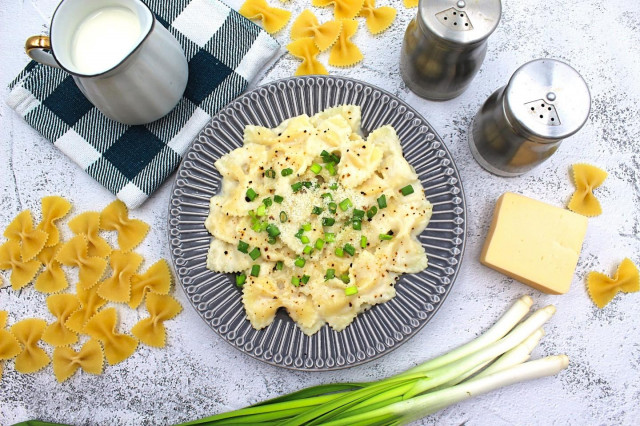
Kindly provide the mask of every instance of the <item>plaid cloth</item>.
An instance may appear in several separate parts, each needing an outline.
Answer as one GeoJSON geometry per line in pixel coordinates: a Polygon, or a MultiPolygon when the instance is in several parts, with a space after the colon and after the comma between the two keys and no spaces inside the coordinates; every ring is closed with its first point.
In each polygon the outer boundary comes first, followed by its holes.
{"type": "Polygon", "coordinates": [[[178,104],[167,116],[147,125],[127,126],[108,119],[93,106],[78,89],[71,76],[62,70],[31,62],[11,84],[7,103],[14,109],[33,127],[48,139],[101,184],[132,208],[141,205],[177,167],[191,142],[216,112],[240,94],[267,64],[279,56],[280,48],[277,42],[260,28],[217,0],[144,0],[161,24],[167,28],[181,44],[189,62],[189,80],[183,97],[178,104]]]}

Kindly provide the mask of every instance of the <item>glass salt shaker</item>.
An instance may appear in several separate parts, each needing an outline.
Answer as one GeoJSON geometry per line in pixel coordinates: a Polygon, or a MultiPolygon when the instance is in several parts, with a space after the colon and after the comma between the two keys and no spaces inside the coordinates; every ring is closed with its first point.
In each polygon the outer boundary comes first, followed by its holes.
{"type": "Polygon", "coordinates": [[[409,24],[405,33],[401,54],[400,68],[403,79],[408,88],[421,97],[432,100],[440,101],[452,99],[464,92],[480,68],[485,57],[487,48],[487,40],[499,23],[501,15],[501,0],[420,0],[417,15],[409,24]]]}
{"type": "Polygon", "coordinates": [[[477,162],[488,171],[501,176],[518,176],[532,169],[546,160],[558,149],[562,140],[578,132],[586,122],[591,108],[591,100],[589,90],[586,83],[579,73],[570,66],[560,61],[551,59],[538,59],[525,64],[514,73],[507,85],[495,91],[485,102],[473,120],[468,133],[469,148],[477,162]]]}

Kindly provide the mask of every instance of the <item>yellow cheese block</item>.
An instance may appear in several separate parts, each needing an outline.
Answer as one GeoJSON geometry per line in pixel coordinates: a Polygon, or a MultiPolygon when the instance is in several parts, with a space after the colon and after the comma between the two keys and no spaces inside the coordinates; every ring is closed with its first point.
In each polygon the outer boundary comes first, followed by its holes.
{"type": "Polygon", "coordinates": [[[514,193],[505,193],[499,199],[496,206],[492,223],[480,259],[483,264],[519,281],[546,293],[555,294],[565,294],[569,289],[586,232],[588,219],[581,215],[514,193]]]}

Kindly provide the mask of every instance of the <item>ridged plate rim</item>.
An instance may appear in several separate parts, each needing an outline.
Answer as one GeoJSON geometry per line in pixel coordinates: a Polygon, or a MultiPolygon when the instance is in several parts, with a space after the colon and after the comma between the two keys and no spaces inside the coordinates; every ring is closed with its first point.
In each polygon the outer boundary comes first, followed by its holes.
{"type": "MultiPolygon", "coordinates": [[[[413,108],[392,94],[373,85],[350,78],[331,76],[306,76],[280,79],[258,87],[237,98],[217,113],[196,137],[185,154],[172,185],[168,219],[168,236],[172,263],[176,276],[192,306],[203,320],[225,341],[245,354],[269,364],[299,371],[331,371],[356,366],[376,359],[393,351],[420,331],[433,317],[443,304],[457,278],[466,246],[467,214],[466,202],[459,172],[449,151],[440,136],[426,120],[413,108]],[[289,98],[295,107],[301,106],[303,111],[311,115],[317,111],[308,111],[316,106],[321,110],[327,107],[352,102],[356,96],[350,96],[346,89],[357,88],[366,95],[360,104],[363,109],[363,127],[370,123],[366,123],[368,110],[372,108],[378,120],[381,115],[388,119],[384,124],[392,124],[403,116],[410,117],[402,121],[403,126],[410,121],[415,130],[413,134],[403,135],[403,131],[398,131],[406,158],[408,149],[413,154],[420,145],[415,148],[406,145],[405,141],[424,134],[420,141],[432,156],[424,156],[410,162],[415,168],[419,161],[427,165],[431,160],[438,161],[443,177],[448,177],[445,182],[434,186],[438,188],[446,185],[450,186],[451,210],[441,211],[434,206],[434,214],[427,228],[419,237],[436,238],[425,236],[433,232],[446,232],[446,229],[430,228],[439,220],[436,215],[452,212],[454,218],[448,221],[452,223],[451,233],[455,235],[451,240],[451,257],[447,259],[432,255],[427,248],[430,264],[426,270],[416,274],[404,274],[396,284],[397,296],[390,301],[374,307],[358,316],[354,322],[342,332],[335,332],[326,325],[315,335],[319,341],[325,336],[330,349],[338,349],[338,359],[330,362],[318,357],[311,364],[301,359],[300,350],[295,364],[289,352],[286,357],[279,353],[266,355],[268,351],[259,351],[243,341],[239,345],[234,333],[232,337],[220,321],[214,324],[220,316],[207,318],[207,314],[218,309],[215,305],[207,311],[197,306],[203,304],[201,297],[195,300],[196,296],[208,290],[206,288],[190,291],[190,287],[206,283],[205,279],[223,281],[237,292],[237,299],[231,301],[232,305],[239,300],[242,313],[240,321],[243,326],[244,335],[253,334],[250,344],[257,339],[262,346],[274,324],[294,323],[286,314],[279,313],[272,325],[262,330],[251,332],[252,328],[246,318],[241,301],[241,294],[230,279],[220,279],[228,275],[210,271],[205,268],[194,278],[189,275],[189,264],[180,245],[203,239],[207,240],[207,247],[211,237],[204,225],[204,217],[199,227],[192,221],[181,221],[179,215],[200,216],[189,210],[182,212],[180,206],[196,206],[209,212],[208,195],[203,197],[196,192],[184,193],[184,188],[191,187],[187,183],[188,178],[202,182],[202,177],[195,177],[189,173],[196,168],[191,161],[196,160],[200,161],[203,155],[209,155],[202,148],[212,138],[208,131],[212,133],[237,112],[257,105],[262,96],[265,100],[269,97],[277,99],[277,94],[284,89],[290,90],[301,89],[307,96],[294,97],[289,98]],[[366,353],[360,347],[369,340],[362,333],[362,323],[372,318],[380,325],[386,314],[379,316],[376,312],[389,309],[399,302],[399,296],[405,292],[417,298],[417,293],[410,293],[406,287],[414,284],[408,282],[409,277],[419,277],[423,280],[429,281],[424,276],[433,275],[434,264],[443,275],[439,279],[446,284],[436,286],[443,290],[437,294],[430,295],[430,301],[425,301],[423,310],[415,313],[423,318],[408,317],[406,322],[399,328],[389,330],[373,335],[372,344],[365,347],[370,352],[366,353]],[[313,96],[311,89],[319,90],[322,96],[322,89],[331,87],[336,89],[344,87],[343,99],[334,98],[328,104],[320,105],[319,96],[313,96]],[[349,331],[357,339],[356,348],[348,346],[344,338],[349,331]],[[182,199],[191,197],[201,204],[187,203],[182,199]],[[182,233],[189,234],[188,241],[181,241],[179,237],[182,233]],[[180,227],[183,223],[195,224],[196,228],[180,227]],[[315,105],[306,105],[305,99],[313,98],[315,105]],[[353,333],[357,326],[361,334],[353,333]],[[345,355],[341,354],[339,349],[345,349],[345,355]],[[384,106],[379,103],[386,98],[384,106]],[[450,265],[438,264],[441,261],[450,265]]],[[[284,338],[289,337],[297,339],[293,341],[300,348],[300,338],[309,346],[310,339],[294,326],[291,337],[288,333],[290,326],[285,325],[284,338]]],[[[434,193],[430,189],[434,188],[425,186],[425,192],[432,203],[433,198],[448,196],[446,192],[434,193]]],[[[253,117],[265,120],[251,123],[272,126],[279,123],[269,122],[268,117],[257,117],[257,111],[252,111],[253,117]]],[[[288,106],[276,103],[272,106],[278,111],[270,110],[271,114],[281,111],[288,106]]],[[[445,247],[429,246],[430,250],[437,249],[446,251],[445,247]]],[[[217,174],[212,161],[210,173],[217,174]]],[[[397,316],[399,309],[391,312],[391,316],[397,316]]],[[[383,124],[376,123],[367,132],[383,124]]],[[[237,311],[231,319],[238,319],[237,311]]],[[[228,309],[221,314],[223,319],[226,315],[228,309]]],[[[298,111],[288,111],[297,116],[298,111]]],[[[241,146],[242,141],[240,137],[237,146],[241,146]]],[[[193,183],[193,188],[203,188],[193,183]]],[[[418,173],[422,181],[423,173],[418,173]]],[[[446,204],[438,201],[438,206],[446,204]]],[[[203,256],[206,262],[206,250],[203,256]]],[[[280,119],[273,115],[274,120],[280,119]]]]}

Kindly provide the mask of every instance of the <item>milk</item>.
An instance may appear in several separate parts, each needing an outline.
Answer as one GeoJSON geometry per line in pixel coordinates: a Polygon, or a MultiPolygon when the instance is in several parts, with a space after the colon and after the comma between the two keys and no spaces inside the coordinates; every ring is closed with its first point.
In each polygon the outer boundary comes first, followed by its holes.
{"type": "Polygon", "coordinates": [[[141,30],[139,19],[131,10],[123,7],[106,7],[91,14],[81,21],[72,37],[71,44],[71,59],[80,74],[96,74],[107,71],[123,60],[140,42],[141,30]]]}

